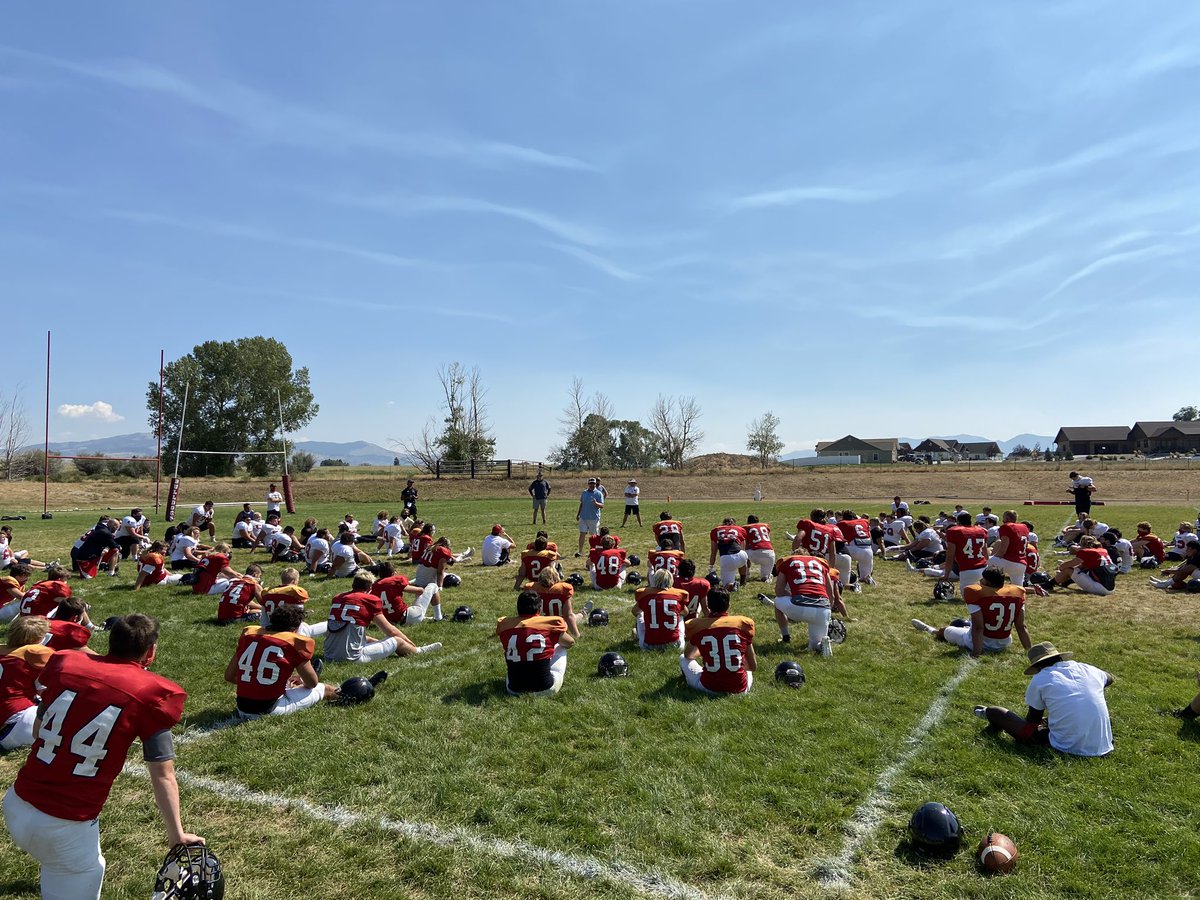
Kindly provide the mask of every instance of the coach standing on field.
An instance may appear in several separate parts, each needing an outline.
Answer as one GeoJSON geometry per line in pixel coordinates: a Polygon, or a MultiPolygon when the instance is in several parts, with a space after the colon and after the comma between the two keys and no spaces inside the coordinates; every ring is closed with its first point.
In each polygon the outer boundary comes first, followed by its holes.
{"type": "Polygon", "coordinates": [[[578,524],[579,536],[577,557],[582,556],[585,545],[585,536],[598,534],[601,514],[604,504],[604,495],[597,489],[598,481],[595,477],[588,479],[587,488],[582,492],[576,518],[578,524]]]}
{"type": "Polygon", "coordinates": [[[1092,494],[1096,489],[1092,478],[1083,476],[1076,472],[1072,472],[1068,474],[1071,481],[1071,485],[1067,492],[1072,493],[1075,499],[1075,509],[1078,514],[1089,515],[1092,503],[1092,494]]]}
{"type": "Polygon", "coordinates": [[[532,499],[533,511],[533,517],[532,524],[537,525],[537,516],[540,508],[542,516],[542,523],[546,525],[545,511],[548,498],[551,492],[551,484],[545,479],[541,465],[539,466],[536,479],[529,486],[528,491],[532,499]]]}

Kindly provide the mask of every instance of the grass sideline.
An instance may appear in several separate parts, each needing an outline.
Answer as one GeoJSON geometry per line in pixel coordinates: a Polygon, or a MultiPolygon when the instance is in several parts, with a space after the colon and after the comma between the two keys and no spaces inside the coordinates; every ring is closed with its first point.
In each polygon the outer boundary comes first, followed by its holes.
{"type": "MultiPolygon", "coordinates": [[[[441,655],[384,663],[393,676],[370,705],[352,709],[326,708],[222,731],[181,746],[185,823],[207,837],[226,865],[230,897],[623,897],[639,894],[634,877],[657,877],[703,895],[765,898],[833,895],[814,878],[819,861],[838,855],[850,820],[963,661],[960,653],[912,630],[911,617],[944,624],[959,609],[930,601],[931,584],[890,563],[880,565],[879,587],[851,597],[849,637],[829,661],[774,644],[778,631],[751,589],[735,594],[734,607],[759,621],[760,676],[749,697],[714,701],[685,689],[673,655],[642,654],[629,639],[629,595],[600,594],[614,621],[608,629],[587,629],[571,656],[563,692],[550,702],[506,698],[501,653],[489,625],[513,608],[512,569],[484,570],[476,558],[458,568],[465,583],[445,593],[448,607],[468,602],[477,612],[474,624],[424,624],[408,631],[420,641],[443,640],[441,655]],[[221,783],[360,814],[342,827],[291,807],[265,807],[219,789],[221,783]],[[620,649],[632,663],[630,679],[599,680],[593,674],[600,653],[620,649]],[[770,676],[776,662],[799,659],[810,679],[799,692],[775,687],[770,676]],[[373,823],[382,819],[432,825],[455,840],[414,839],[373,823]],[[567,871],[549,855],[502,851],[508,841],[555,851],[587,864],[567,871]]],[[[1194,824],[1200,729],[1160,715],[1193,695],[1199,598],[1151,591],[1136,572],[1109,598],[1088,598],[1073,591],[1031,601],[1027,616],[1034,641],[1047,639],[1117,676],[1109,695],[1117,749],[1109,760],[1074,760],[1046,750],[1022,749],[982,728],[969,706],[986,700],[1022,709],[1024,659],[1017,650],[981,661],[948,698],[946,712],[894,779],[880,825],[851,863],[848,895],[867,897],[1185,896],[1193,892],[1200,859],[1194,824]],[[908,813],[926,799],[943,800],[963,821],[969,848],[937,865],[909,854],[902,840],[908,813]],[[1014,876],[984,879],[971,864],[972,847],[989,828],[1009,833],[1023,853],[1014,876]]],[[[156,669],[189,690],[185,725],[203,728],[229,715],[232,694],[221,676],[238,634],[210,624],[216,602],[173,587],[130,593],[132,565],[115,578],[73,583],[99,617],[141,609],[161,618],[164,632],[156,669]]],[[[165,848],[146,782],[123,775],[102,818],[102,841],[110,865],[105,897],[144,897],[165,848]]],[[[531,539],[527,501],[427,501],[421,509],[458,548],[475,545],[497,520],[518,540],[531,539]]],[[[673,503],[703,564],[707,530],[725,515],[756,513],[775,525],[776,547],[811,504],[730,502],[673,503]]],[[[80,513],[15,523],[17,544],[42,558],[61,556],[95,515],[80,513]]],[[[1148,517],[1162,534],[1195,514],[1191,507],[1121,505],[1101,510],[1104,519],[1131,534],[1133,522],[1148,517]]],[[[0,882],[11,896],[36,896],[33,862],[0,838],[0,882]]],[[[333,523],[350,508],[369,523],[378,503],[302,505],[299,513],[333,523]]],[[[565,549],[573,545],[573,503],[551,504],[551,534],[565,549]]],[[[1069,508],[1026,508],[1046,542],[1069,513],[1069,508]]],[[[315,617],[345,583],[307,580],[315,617]]],[[[648,527],[623,529],[624,544],[644,557],[650,546],[648,527]]],[[[25,754],[0,758],[0,779],[10,783],[25,754]]],[[[331,664],[325,680],[338,681],[359,669],[331,664]]],[[[251,554],[238,550],[233,565],[244,568],[251,554]]],[[[271,584],[281,566],[266,567],[271,584]]]]}

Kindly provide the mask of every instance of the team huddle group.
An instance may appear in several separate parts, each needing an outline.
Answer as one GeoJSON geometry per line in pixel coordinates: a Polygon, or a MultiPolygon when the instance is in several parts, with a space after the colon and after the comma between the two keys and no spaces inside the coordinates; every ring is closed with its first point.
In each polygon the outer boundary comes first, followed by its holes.
{"type": "MultiPolygon", "coordinates": [[[[651,527],[655,542],[644,566],[598,518],[577,517],[590,587],[599,592],[634,584],[631,635],[643,651],[675,651],[687,685],[713,695],[749,692],[757,666],[754,618],[730,612],[731,595],[755,580],[774,585],[756,601],[772,607],[783,643],[791,643],[791,625],[807,626],[807,648],[827,657],[845,635],[846,593],[874,586],[876,560],[903,560],[909,570],[937,579],[936,596],[950,600],[957,582],[967,616],[940,628],[913,619],[913,627],[979,655],[1008,648],[1015,630],[1031,661],[1025,718],[1000,707],[976,707],[976,713],[1019,739],[1075,754],[1100,756],[1113,750],[1104,692],[1112,676],[1044,643],[1032,645],[1024,619],[1025,597],[1074,584],[1089,594],[1107,594],[1118,574],[1174,562],[1153,584],[1170,590],[1200,587],[1200,543],[1188,522],[1167,542],[1141,522],[1132,541],[1082,511],[1053,541],[1065,557],[1052,576],[1041,572],[1037,534],[1011,510],[996,518],[989,509],[915,516],[900,497],[876,517],[816,508],[797,522],[789,553],[777,558],[770,525],[751,514],[742,525],[729,516],[707,533],[708,575],[699,578],[682,523],[664,511],[651,527]]],[[[236,715],[244,719],[292,713],[344,695],[354,681],[370,696],[386,672],[336,686],[319,681],[323,661],[364,662],[438,651],[441,643],[415,644],[400,628],[443,618],[442,592],[462,580],[449,569],[469,558],[418,516],[411,483],[403,515],[381,512],[367,531],[348,513],[332,533],[311,518],[299,529],[282,523],[281,497],[272,484],[264,517],[246,504],[236,516],[230,541],[217,541],[212,502],[195,507],[189,519],[154,540],[146,517],[136,508],[120,521],[103,516],[71,549],[71,568],[81,579],[118,575],[123,561],[136,560],[135,590],[178,583],[216,599],[215,621],[244,626],[224,675],[236,690],[236,715]],[[348,579],[349,590],[336,594],[324,622],[307,623],[302,571],[313,577],[348,579]],[[277,585],[265,585],[262,566],[253,562],[241,573],[231,566],[233,547],[264,553],[264,562],[284,564],[277,585]],[[411,579],[396,570],[402,561],[415,567],[411,579]],[[378,561],[362,550],[374,543],[378,561]]],[[[96,819],[133,740],[139,739],[171,844],[200,844],[181,824],[171,731],[183,715],[184,689],[149,670],[157,649],[158,623],[139,613],[92,623],[85,602],[72,595],[67,568],[11,549],[12,531],[0,529],[0,621],[10,622],[0,668],[0,750],[33,747],[3,805],[13,841],[40,861],[44,897],[98,897],[104,872],[96,819]],[[109,631],[109,654],[99,657],[87,645],[98,626],[109,631]],[[27,584],[38,568],[44,579],[27,584]]],[[[541,696],[559,692],[581,624],[608,624],[608,613],[590,600],[575,611],[575,593],[588,582],[578,572],[566,577],[557,546],[543,530],[521,550],[499,524],[480,545],[482,566],[515,565],[516,614],[502,617],[494,628],[505,658],[508,693],[541,696]]],[[[611,651],[600,658],[600,675],[625,674],[626,660],[611,651]]],[[[779,680],[797,684],[803,671],[789,660],[776,669],[779,680]]],[[[1177,714],[1193,719],[1200,711],[1199,697],[1177,714]]],[[[460,605],[453,618],[471,619],[471,608],[460,605]]]]}

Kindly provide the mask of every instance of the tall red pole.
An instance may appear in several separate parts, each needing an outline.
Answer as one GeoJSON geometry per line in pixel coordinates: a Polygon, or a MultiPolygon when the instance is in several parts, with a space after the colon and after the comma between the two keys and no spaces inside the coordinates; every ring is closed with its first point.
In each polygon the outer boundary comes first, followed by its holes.
{"type": "Polygon", "coordinates": [[[43,469],[44,481],[43,504],[43,518],[48,517],[48,460],[50,392],[51,333],[48,329],[47,336],[46,388],[45,401],[45,424],[44,447],[44,462],[43,469]]]}
{"type": "Polygon", "coordinates": [[[164,377],[165,351],[160,348],[160,381],[159,412],[157,434],[156,486],[156,496],[155,507],[156,515],[159,511],[160,505],[161,477],[161,458],[163,415],[163,399],[164,377]]]}

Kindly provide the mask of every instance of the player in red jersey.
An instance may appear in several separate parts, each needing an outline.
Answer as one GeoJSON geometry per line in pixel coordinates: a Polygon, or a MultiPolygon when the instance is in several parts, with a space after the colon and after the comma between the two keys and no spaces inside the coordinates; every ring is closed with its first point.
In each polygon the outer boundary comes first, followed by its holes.
{"type": "Polygon", "coordinates": [[[759,580],[766,582],[773,575],[776,557],[772,542],[770,523],[760,522],[757,516],[751,514],[747,519],[745,530],[747,537],[746,552],[749,565],[757,565],[759,569],[759,580]]]}
{"type": "Polygon", "coordinates": [[[956,572],[961,589],[978,583],[988,562],[987,553],[987,530],[981,526],[973,525],[970,513],[963,512],[957,516],[957,524],[946,529],[944,535],[947,557],[940,580],[950,582],[956,572]]]}
{"type": "Polygon", "coordinates": [[[540,532],[534,542],[522,554],[514,582],[514,589],[521,589],[522,585],[530,581],[536,581],[544,569],[549,568],[557,570],[555,564],[558,558],[557,549],[551,547],[547,537],[540,532]]]}
{"type": "MultiPolygon", "coordinates": [[[[422,552],[412,581],[413,585],[421,588],[433,583],[439,593],[443,587],[446,569],[465,559],[470,552],[470,548],[462,554],[454,554],[448,538],[440,537],[422,552]]],[[[440,602],[433,605],[433,617],[437,622],[443,618],[440,602]]]]}
{"type": "Polygon", "coordinates": [[[60,601],[71,596],[72,592],[67,580],[68,572],[63,566],[53,562],[45,571],[46,579],[31,586],[21,594],[19,599],[11,600],[0,609],[0,622],[10,621],[19,615],[32,616],[51,616],[57,608],[60,601]]]}
{"type": "Polygon", "coordinates": [[[1052,581],[1045,585],[1049,589],[1065,587],[1068,581],[1072,581],[1086,593],[1101,596],[1105,596],[1111,593],[1115,585],[1115,569],[1107,552],[1096,538],[1086,535],[1079,539],[1079,544],[1073,555],[1061,563],[1052,581]],[[1110,567],[1114,571],[1109,573],[1110,567]]]}
{"type": "Polygon", "coordinates": [[[543,530],[539,530],[535,536],[535,541],[528,543],[526,549],[529,550],[535,549],[536,538],[544,538],[546,541],[546,548],[557,554],[558,552],[558,547],[556,543],[549,540],[548,533],[543,530]]]}
{"type": "Polygon", "coordinates": [[[634,636],[642,650],[683,649],[684,624],[689,598],[688,591],[672,587],[673,580],[671,574],[665,569],[657,569],[650,574],[647,585],[635,591],[635,604],[632,611],[635,618],[634,636]]]}
{"type": "MultiPolygon", "coordinates": [[[[670,573],[673,579],[678,575],[680,565],[686,557],[682,551],[668,548],[661,548],[653,551],[649,554],[647,563],[648,575],[659,569],[664,569],[670,573]]],[[[668,543],[673,545],[672,541],[668,540],[668,543]]]]}
{"type": "Polygon", "coordinates": [[[181,820],[171,728],[180,721],[186,694],[177,684],[146,670],[155,660],[159,632],[156,620],[139,613],[120,618],[109,630],[109,655],[91,656],[81,653],[54,653],[37,678],[43,689],[32,750],[4,799],[4,816],[15,844],[39,860],[42,897],[79,899],[100,897],[105,866],[99,843],[98,817],[134,739],[140,739],[157,806],[170,845],[203,843],[203,838],[184,830],[181,820]]]}
{"type": "Polygon", "coordinates": [[[543,569],[536,581],[528,582],[523,585],[523,590],[533,590],[541,600],[540,614],[544,616],[555,616],[563,618],[572,637],[578,639],[580,634],[579,624],[590,612],[593,606],[592,601],[584,602],[582,612],[576,614],[573,607],[574,587],[571,583],[560,580],[557,570],[551,567],[543,569]]]}
{"type": "Polygon", "coordinates": [[[652,525],[652,531],[658,544],[662,547],[662,539],[664,534],[678,535],[675,549],[686,552],[686,547],[682,523],[672,517],[669,512],[665,511],[660,514],[659,520],[652,525]]]}
{"type": "Polygon", "coordinates": [[[603,544],[590,552],[589,567],[593,588],[597,590],[617,589],[624,585],[627,573],[626,551],[615,546],[612,536],[605,536],[603,544]]]}
{"type": "Polygon", "coordinates": [[[778,561],[774,600],[764,594],[760,595],[761,602],[774,606],[776,622],[781,631],[781,642],[787,643],[791,641],[789,622],[802,622],[808,625],[808,650],[820,650],[828,656],[832,651],[828,638],[832,601],[837,595],[837,588],[831,576],[831,568],[825,558],[794,553],[778,561]]]}
{"type": "Polygon", "coordinates": [[[741,584],[745,584],[748,574],[748,562],[745,548],[747,541],[747,532],[731,517],[725,517],[723,523],[710,531],[710,572],[715,571],[714,566],[719,556],[720,576],[721,583],[727,591],[734,591],[741,584]]]}
{"type": "Polygon", "coordinates": [[[245,574],[229,581],[218,603],[217,614],[217,622],[221,625],[227,625],[247,619],[253,619],[261,613],[262,607],[260,601],[262,593],[261,583],[262,569],[256,564],[251,564],[247,569],[245,574]]]}
{"type": "Polygon", "coordinates": [[[9,626],[4,656],[0,656],[0,751],[8,751],[32,745],[38,698],[34,682],[55,650],[45,644],[50,624],[46,619],[38,617],[19,617],[9,626]]]}
{"type": "Polygon", "coordinates": [[[394,655],[401,657],[440,650],[442,645],[438,642],[418,647],[383,615],[382,600],[370,592],[375,580],[371,573],[360,571],[353,578],[350,591],[337,595],[332,600],[324,641],[324,658],[331,661],[367,662],[394,655]],[[381,640],[368,636],[367,631],[372,624],[388,636],[381,640]]]}
{"type": "Polygon", "coordinates": [[[151,542],[149,547],[139,558],[138,563],[139,567],[133,590],[139,590],[142,586],[157,585],[171,585],[178,584],[183,577],[183,573],[171,574],[167,572],[164,554],[166,546],[160,541],[151,542]]]}
{"type": "Polygon", "coordinates": [[[48,620],[49,628],[46,638],[45,645],[57,651],[80,650],[89,653],[95,653],[87,646],[93,631],[86,621],[88,605],[79,597],[71,597],[63,600],[59,605],[54,617],[48,620]]]}
{"type": "Polygon", "coordinates": [[[218,542],[211,551],[202,556],[196,570],[196,579],[192,586],[194,594],[200,595],[213,594],[223,594],[230,580],[240,577],[240,573],[230,567],[230,547],[226,543],[218,542]]]}
{"type": "Polygon", "coordinates": [[[1015,630],[1026,651],[1032,646],[1024,619],[1025,589],[1016,584],[1005,585],[1005,571],[995,565],[986,567],[978,584],[968,586],[961,591],[971,621],[965,626],[950,626],[935,628],[918,619],[913,619],[912,624],[917,630],[970,651],[972,657],[979,658],[983,652],[999,652],[1011,645],[1011,632],[1015,630]]]}
{"type": "MultiPolygon", "coordinates": [[[[422,588],[411,584],[405,576],[396,573],[391,562],[383,562],[377,566],[377,577],[369,592],[380,598],[385,619],[398,626],[409,626],[421,623],[431,605],[440,605],[440,597],[436,584],[431,583],[422,588]],[[405,595],[412,600],[410,604],[405,595]]],[[[435,615],[435,620],[442,617],[435,615]]]]}
{"type": "Polygon", "coordinates": [[[709,616],[693,619],[685,625],[685,637],[688,648],[680,658],[681,669],[686,682],[692,688],[712,694],[740,694],[750,691],[757,662],[753,642],[756,623],[749,617],[728,614],[729,596],[724,590],[712,590],[708,596],[709,616]]]}
{"type": "Polygon", "coordinates": [[[1140,560],[1151,558],[1160,564],[1166,559],[1166,547],[1163,541],[1153,533],[1151,523],[1144,521],[1136,524],[1137,535],[1131,542],[1131,547],[1135,555],[1140,560]]]}
{"type": "Polygon", "coordinates": [[[992,555],[989,565],[1001,569],[1009,578],[1014,585],[1023,586],[1026,572],[1026,557],[1030,532],[1029,527],[1017,521],[1017,513],[1013,510],[1006,510],[1002,515],[1002,523],[999,529],[998,537],[991,549],[992,555]]]}
{"type": "Polygon", "coordinates": [[[843,541],[841,531],[835,526],[826,524],[826,511],[820,508],[814,508],[810,513],[809,518],[800,519],[797,523],[797,532],[792,537],[792,552],[820,557],[826,560],[832,568],[836,566],[836,544],[843,541]]]}
{"type": "Polygon", "coordinates": [[[612,533],[609,526],[600,526],[597,534],[588,536],[588,544],[589,550],[595,549],[601,546],[604,537],[612,535],[614,546],[620,546],[621,540],[620,536],[612,533]]]}
{"type": "Polygon", "coordinates": [[[522,694],[532,696],[550,696],[560,691],[565,675],[568,650],[576,641],[568,631],[568,623],[561,617],[540,615],[542,600],[535,591],[523,591],[517,598],[517,615],[502,618],[497,621],[496,632],[505,656],[507,670],[505,683],[508,694],[522,694]]]}
{"type": "Polygon", "coordinates": [[[283,715],[299,711],[336,696],[336,687],[321,683],[312,663],[314,644],[312,639],[299,633],[299,628],[303,621],[303,608],[283,604],[272,613],[270,628],[250,626],[243,631],[224,675],[226,681],[236,686],[236,712],[239,719],[255,719],[265,715],[283,715]]]}
{"type": "Polygon", "coordinates": [[[869,520],[848,509],[842,512],[837,527],[842,534],[846,552],[857,565],[859,583],[866,585],[875,585],[873,578],[874,553],[869,520]]]}
{"type": "Polygon", "coordinates": [[[433,544],[435,527],[432,522],[426,523],[418,519],[409,535],[410,559],[414,564],[418,563],[422,554],[433,544]]]}
{"type": "Polygon", "coordinates": [[[707,603],[707,598],[712,588],[712,584],[708,579],[696,577],[696,567],[695,562],[689,559],[685,559],[679,563],[678,573],[673,583],[673,587],[686,591],[688,595],[687,610],[687,619],[693,618],[698,614],[706,617],[710,615],[707,603]]]}

